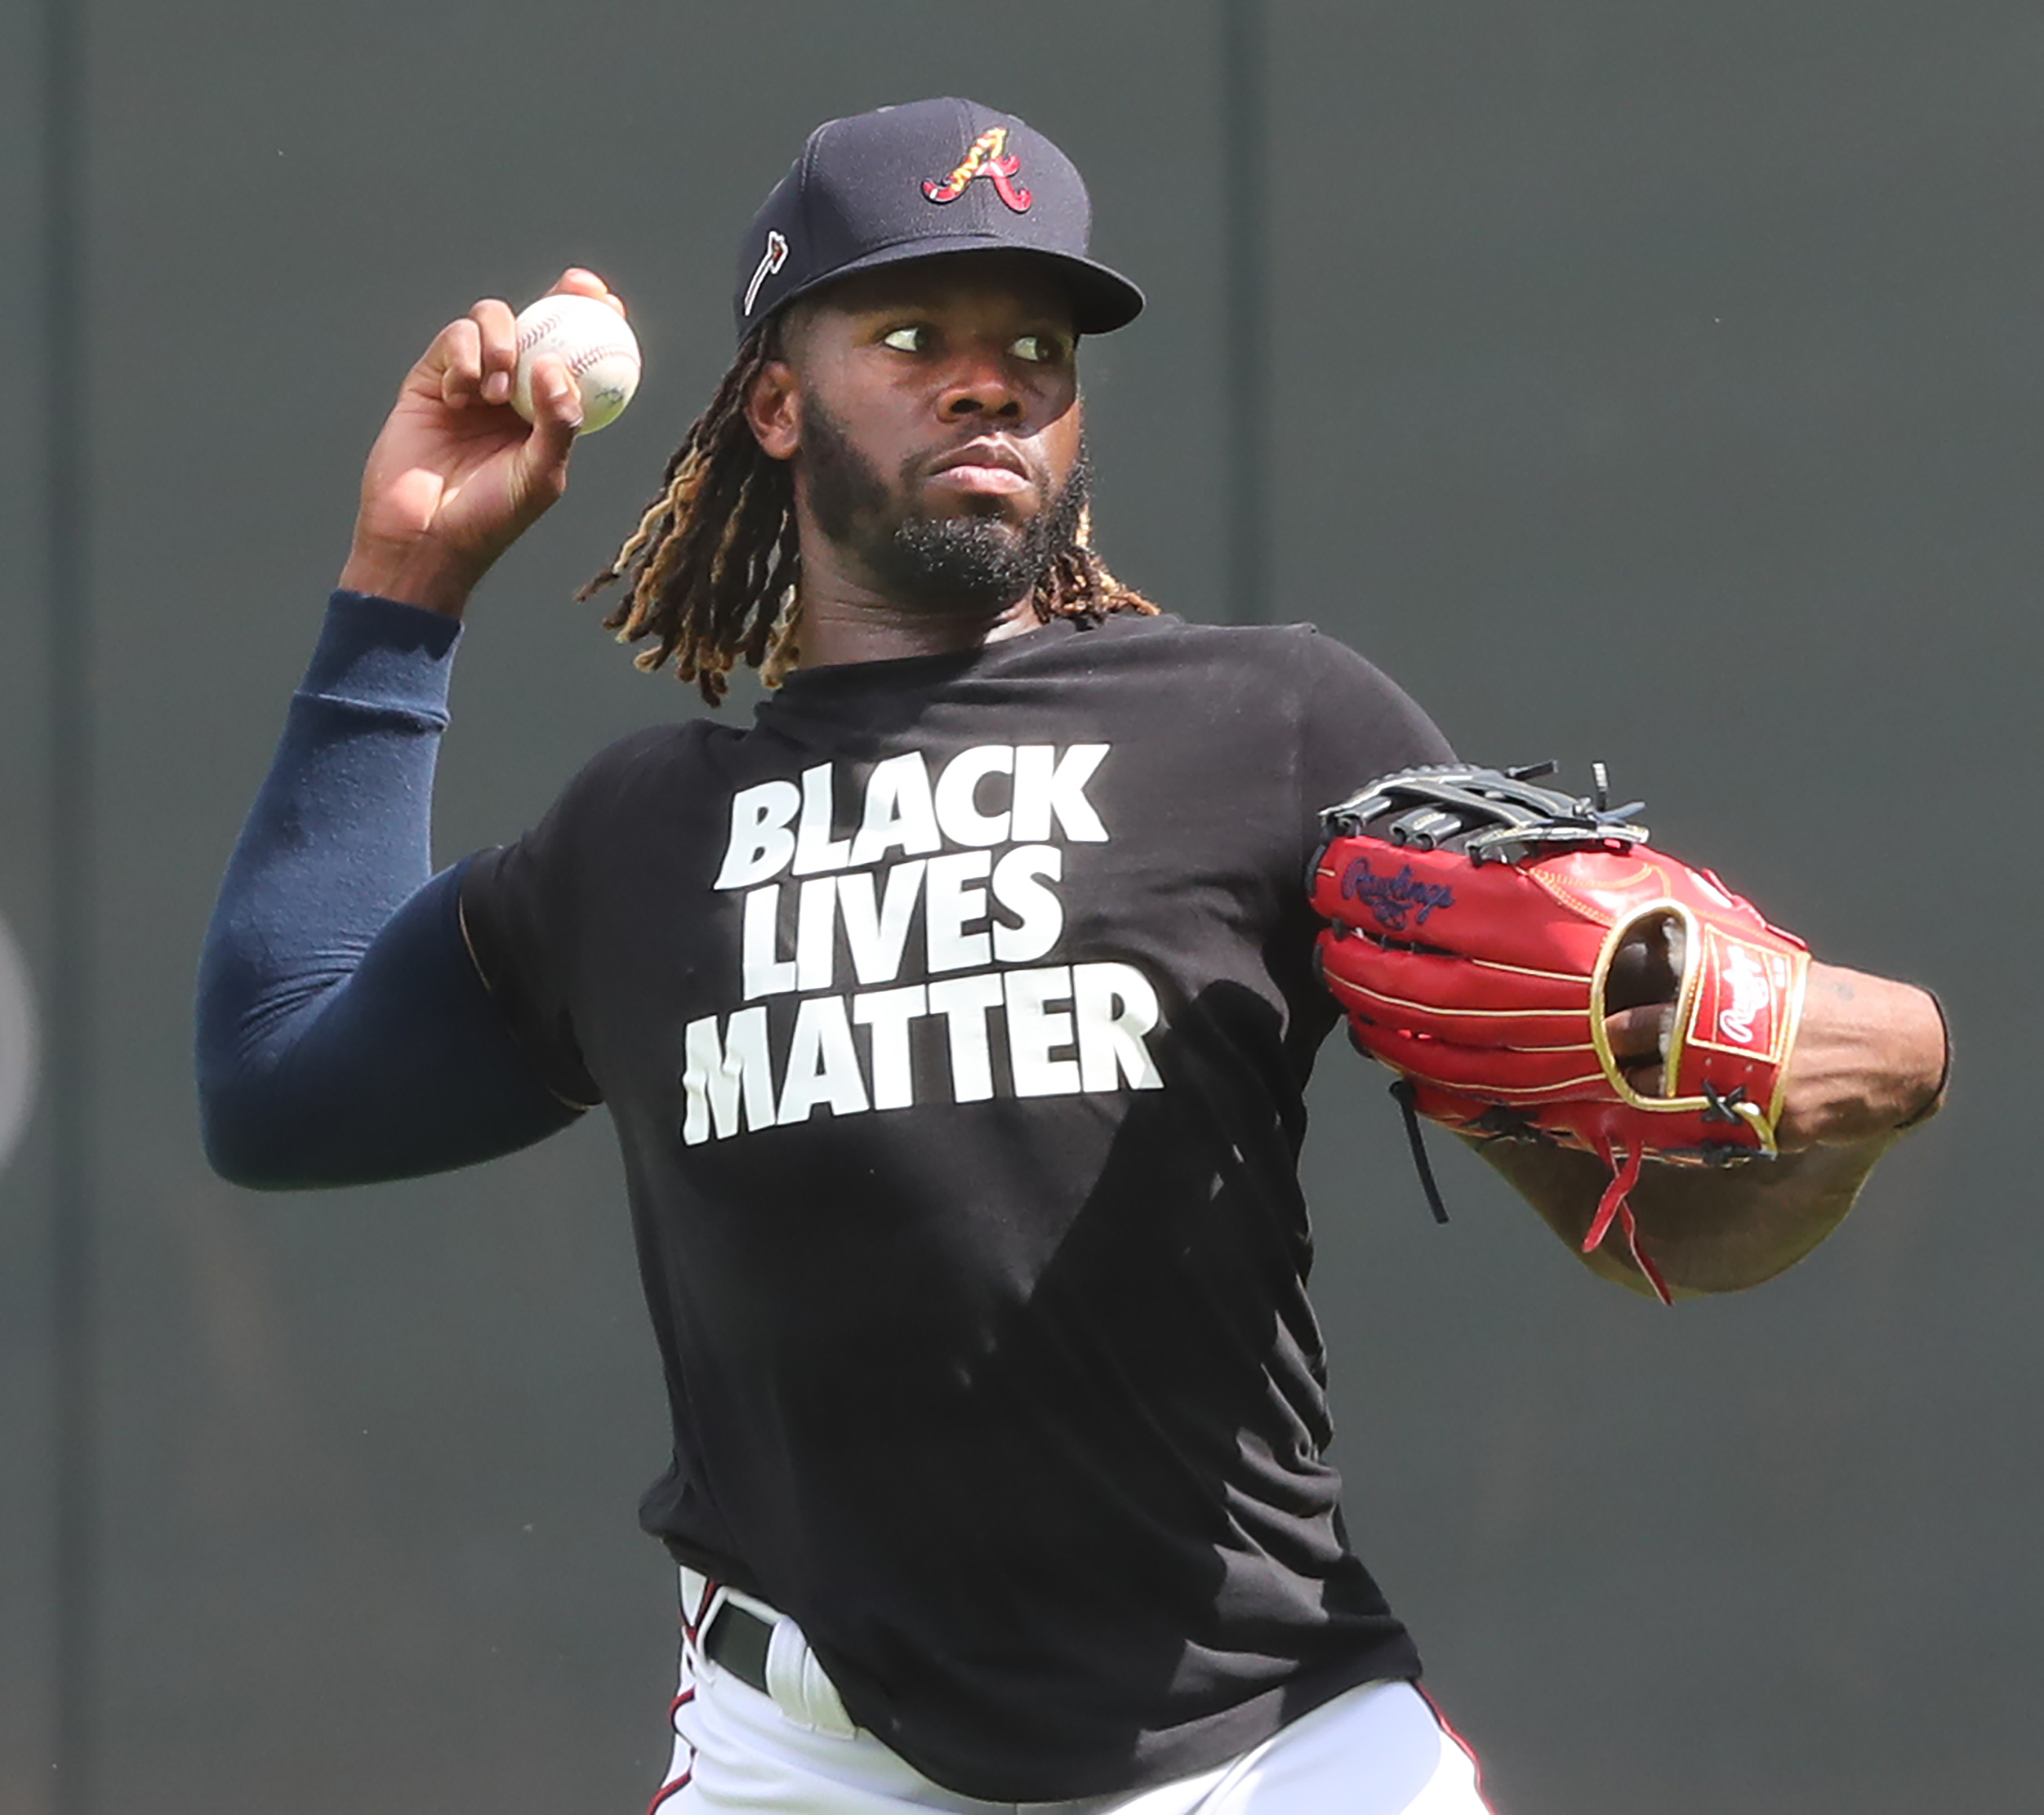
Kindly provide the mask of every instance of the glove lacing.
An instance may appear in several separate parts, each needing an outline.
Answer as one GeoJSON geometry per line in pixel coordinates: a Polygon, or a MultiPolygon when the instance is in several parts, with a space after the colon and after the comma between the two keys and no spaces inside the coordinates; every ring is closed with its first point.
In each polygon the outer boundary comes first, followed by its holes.
{"type": "Polygon", "coordinates": [[[1636,1220],[1629,1202],[1629,1192],[1639,1178],[1646,1155],[1644,1145],[1635,1146],[1621,1164],[1615,1144],[1608,1136],[1600,1138],[1596,1149],[1613,1174],[1604,1190],[1581,1249],[1585,1254],[1594,1252],[1602,1245],[1615,1219],[1619,1223],[1631,1258],[1663,1305],[1673,1305],[1672,1295],[1662,1276],[1639,1245],[1636,1220]]]}
{"type": "MultiPolygon", "coordinates": [[[[1639,1245],[1636,1220],[1628,1196],[1641,1175],[1646,1156],[1644,1145],[1635,1147],[1621,1160],[1616,1143],[1607,1136],[1599,1141],[1597,1151],[1612,1175],[1601,1195],[1580,1251],[1587,1254],[1600,1249],[1616,1221],[1623,1235],[1630,1257],[1662,1303],[1672,1306],[1672,1295],[1662,1274],[1639,1245]]],[[[1400,1109],[1417,1176],[1436,1223],[1445,1225],[1450,1220],[1431,1168],[1416,1107],[1416,1087],[1410,1078],[1400,1076],[1388,1088],[1400,1109]]]]}

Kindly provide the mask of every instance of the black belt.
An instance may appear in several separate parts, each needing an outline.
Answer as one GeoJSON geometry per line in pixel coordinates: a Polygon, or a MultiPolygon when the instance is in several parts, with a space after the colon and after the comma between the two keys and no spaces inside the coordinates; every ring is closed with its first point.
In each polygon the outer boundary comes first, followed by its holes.
{"type": "Polygon", "coordinates": [[[711,1621],[701,1640],[701,1649],[707,1656],[759,1693],[766,1694],[766,1660],[773,1629],[771,1624],[732,1601],[724,1601],[711,1621]]]}

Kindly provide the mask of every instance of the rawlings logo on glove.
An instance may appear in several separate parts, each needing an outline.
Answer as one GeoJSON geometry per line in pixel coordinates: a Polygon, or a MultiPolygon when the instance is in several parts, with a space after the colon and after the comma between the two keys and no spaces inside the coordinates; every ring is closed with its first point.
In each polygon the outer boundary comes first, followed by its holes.
{"type": "MultiPolygon", "coordinates": [[[[1317,940],[1320,968],[1360,1049],[1401,1074],[1395,1089],[1408,1109],[1482,1138],[1544,1140],[1599,1153],[1613,1172],[1584,1246],[1594,1249],[1617,1219],[1642,1271],[1665,1299],[1666,1287],[1638,1249],[1627,1195],[1646,1159],[1708,1165],[1772,1154],[1809,962],[1803,942],[1776,927],[1712,875],[1646,847],[1647,830],[1604,804],[1601,769],[1594,800],[1533,785],[1546,766],[1507,771],[1441,765],[1390,774],[1322,813],[1327,837],[1310,875],[1312,905],[1330,924],[1317,940]],[[1619,1010],[1666,1002],[1669,1006],[1651,1091],[1613,1053],[1607,1022],[1619,1010]]],[[[1422,1155],[1422,1178],[1441,1213],[1422,1155]]]]}
{"type": "Polygon", "coordinates": [[[1424,925],[1435,908],[1453,906],[1453,893],[1447,886],[1421,882],[1414,878],[1409,865],[1402,865],[1396,877],[1386,878],[1373,871],[1366,856],[1352,858],[1341,874],[1340,892],[1344,900],[1354,899],[1366,906],[1381,927],[1393,932],[1404,931],[1408,916],[1424,925]]]}

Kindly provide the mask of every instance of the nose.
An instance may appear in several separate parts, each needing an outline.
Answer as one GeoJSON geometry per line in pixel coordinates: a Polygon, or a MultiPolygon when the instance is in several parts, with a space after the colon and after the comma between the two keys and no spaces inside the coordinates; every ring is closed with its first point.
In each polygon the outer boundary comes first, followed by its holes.
{"type": "Polygon", "coordinates": [[[1024,401],[1004,347],[976,346],[961,349],[946,374],[936,404],[941,417],[948,421],[984,417],[1001,421],[1019,420],[1024,412],[1024,401]]]}

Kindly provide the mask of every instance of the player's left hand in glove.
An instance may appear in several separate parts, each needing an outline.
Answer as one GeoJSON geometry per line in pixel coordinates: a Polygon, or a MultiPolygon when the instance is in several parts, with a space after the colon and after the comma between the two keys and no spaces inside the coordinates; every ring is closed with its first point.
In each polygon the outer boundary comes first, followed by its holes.
{"type": "Polygon", "coordinates": [[[1616,1220],[1641,1270],[1665,1301],[1666,1287],[1639,1248],[1627,1195],[1646,1160],[1699,1165],[1772,1155],[1810,960],[1802,942],[1775,927],[1712,875],[1646,846],[1646,830],[1602,801],[1573,798],[1531,783],[1541,769],[1508,771],[1442,765],[1389,775],[1322,814],[1327,836],[1310,875],[1312,905],[1331,923],[1318,938],[1319,963],[1358,1047],[1401,1075],[1394,1089],[1406,1107],[1480,1139],[1542,1140],[1598,1153],[1612,1172],[1583,1247],[1594,1250],[1616,1220]],[[1654,1049],[1631,1055],[1614,1044],[1612,1018],[1660,1001],[1654,1049]]]}

